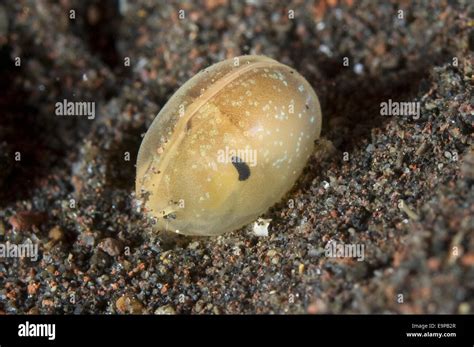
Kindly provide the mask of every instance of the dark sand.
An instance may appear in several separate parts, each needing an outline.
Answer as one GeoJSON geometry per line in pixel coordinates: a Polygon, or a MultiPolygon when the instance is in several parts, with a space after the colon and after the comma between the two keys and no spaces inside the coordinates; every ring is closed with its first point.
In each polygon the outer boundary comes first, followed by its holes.
{"type": "Polygon", "coordinates": [[[119,9],[105,1],[28,1],[6,0],[0,6],[0,242],[22,243],[29,239],[39,244],[40,260],[0,258],[0,313],[25,313],[470,313],[474,313],[474,156],[472,148],[473,109],[474,6],[472,1],[410,2],[378,4],[374,1],[282,4],[254,1],[248,5],[216,0],[201,3],[149,5],[152,1],[128,1],[126,9],[119,9]],[[134,166],[142,135],[168,98],[190,77],[212,63],[241,54],[263,54],[294,67],[312,84],[320,99],[324,118],[323,137],[299,182],[285,200],[263,216],[272,219],[268,237],[255,237],[250,226],[218,238],[192,238],[157,235],[139,212],[134,201],[134,166]],[[96,119],[55,116],[53,104],[64,99],[97,102],[96,119]],[[323,249],[328,241],[365,245],[365,260],[327,258],[323,249]],[[420,118],[380,115],[381,101],[420,101],[420,118]],[[68,19],[70,7],[76,9],[76,19],[68,19]],[[295,19],[288,20],[288,9],[295,10],[295,19]],[[21,67],[14,67],[14,57],[21,57],[21,67]],[[179,21],[178,10],[184,9],[186,18],[179,21]],[[131,67],[123,66],[124,57],[130,57],[131,67]],[[349,57],[349,67],[342,66],[343,57],[349,57]],[[124,161],[124,152],[131,153],[131,161],[124,161]],[[14,161],[19,150],[22,161],[14,161]],[[399,20],[398,9],[405,11],[399,20]]]}

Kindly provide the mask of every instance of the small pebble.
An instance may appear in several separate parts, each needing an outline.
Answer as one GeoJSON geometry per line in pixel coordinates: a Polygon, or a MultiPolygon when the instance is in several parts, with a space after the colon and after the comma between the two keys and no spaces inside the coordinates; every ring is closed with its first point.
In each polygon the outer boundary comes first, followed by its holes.
{"type": "Polygon", "coordinates": [[[125,295],[116,300],[116,307],[118,312],[124,314],[126,313],[131,314],[139,314],[143,313],[144,308],[141,302],[132,296],[125,295]]]}
{"type": "Polygon", "coordinates": [[[108,254],[113,257],[120,255],[124,247],[123,243],[119,240],[112,238],[109,237],[104,239],[99,243],[98,247],[108,254]]]}
{"type": "Polygon", "coordinates": [[[57,241],[55,242],[62,240],[64,236],[64,234],[62,230],[59,226],[54,226],[49,232],[49,238],[53,241],[57,241]]]}
{"type": "Polygon", "coordinates": [[[170,305],[167,305],[159,307],[154,311],[155,316],[156,315],[175,315],[176,313],[174,308],[170,305]]]}
{"type": "Polygon", "coordinates": [[[37,226],[41,224],[45,220],[45,216],[43,213],[27,211],[22,211],[24,212],[19,212],[10,218],[9,221],[13,228],[20,231],[25,231],[30,230],[33,226],[37,226]]]}

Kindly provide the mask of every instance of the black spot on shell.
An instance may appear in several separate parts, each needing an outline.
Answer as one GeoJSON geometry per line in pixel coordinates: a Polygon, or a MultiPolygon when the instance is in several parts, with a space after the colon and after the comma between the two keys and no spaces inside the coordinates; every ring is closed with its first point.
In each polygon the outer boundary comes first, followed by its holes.
{"type": "Polygon", "coordinates": [[[247,180],[250,176],[250,169],[248,165],[238,157],[233,156],[231,160],[239,175],[239,181],[243,181],[247,180]]]}

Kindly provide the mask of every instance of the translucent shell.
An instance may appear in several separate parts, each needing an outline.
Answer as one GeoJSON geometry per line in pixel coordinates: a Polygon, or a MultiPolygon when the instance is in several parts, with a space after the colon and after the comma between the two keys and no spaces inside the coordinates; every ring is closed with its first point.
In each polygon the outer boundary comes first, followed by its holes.
{"type": "Polygon", "coordinates": [[[218,63],[201,71],[182,86],[169,100],[152,123],[143,140],[138,155],[137,165],[136,192],[148,214],[155,219],[157,228],[189,235],[216,235],[237,229],[254,220],[282,198],[293,186],[314,149],[314,142],[320,135],[322,117],[318,98],[309,83],[299,74],[289,67],[264,56],[241,56],[218,63]]]}

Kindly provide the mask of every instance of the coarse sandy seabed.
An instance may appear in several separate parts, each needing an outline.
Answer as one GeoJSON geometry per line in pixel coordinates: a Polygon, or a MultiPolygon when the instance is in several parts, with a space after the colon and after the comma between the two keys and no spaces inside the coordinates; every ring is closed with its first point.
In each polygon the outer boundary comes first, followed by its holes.
{"type": "Polygon", "coordinates": [[[149,1],[120,1],[119,9],[110,1],[56,1],[6,0],[0,6],[0,243],[22,244],[29,239],[39,246],[39,260],[0,258],[0,312],[9,314],[30,313],[216,313],[474,313],[474,156],[472,148],[473,110],[474,5],[472,1],[408,2],[339,1],[290,3],[255,1],[247,3],[213,0],[201,2],[154,4],[149,1]],[[285,200],[262,217],[272,219],[267,237],[255,237],[251,226],[216,238],[192,238],[157,235],[138,210],[133,198],[136,154],[143,134],[167,99],[187,80],[203,68],[221,60],[244,54],[264,54],[296,69],[312,84],[320,99],[324,118],[323,137],[297,185],[285,200]],[[64,99],[96,102],[96,118],[55,116],[54,105],[64,99]],[[420,117],[380,116],[381,101],[420,101],[420,117]],[[325,246],[329,242],[364,245],[364,260],[326,257],[325,246]],[[70,9],[76,9],[76,19],[69,19],[70,9]],[[178,10],[184,9],[185,19],[179,20],[178,10]],[[288,10],[294,10],[295,19],[288,19],[288,10]],[[349,66],[343,66],[343,57],[349,57],[349,66]],[[124,161],[124,152],[130,152],[130,161],[124,161]],[[15,66],[16,57],[21,57],[21,66],[15,66]],[[131,66],[123,66],[128,56],[131,66]],[[18,151],[22,161],[14,160],[18,151]]]}

